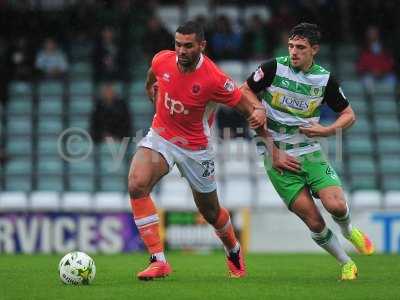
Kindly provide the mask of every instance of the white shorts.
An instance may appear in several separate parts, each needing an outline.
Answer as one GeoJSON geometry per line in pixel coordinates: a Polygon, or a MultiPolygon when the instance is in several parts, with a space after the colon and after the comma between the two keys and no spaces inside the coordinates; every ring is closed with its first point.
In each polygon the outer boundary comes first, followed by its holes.
{"type": "Polygon", "coordinates": [[[138,147],[143,147],[151,149],[161,154],[167,162],[169,166],[169,171],[171,171],[175,164],[176,164],[182,176],[188,181],[192,188],[201,193],[208,193],[216,190],[215,174],[214,153],[211,149],[207,149],[198,151],[194,151],[181,148],[163,138],[154,131],[155,130],[150,129],[147,135],[138,143],[138,147]]]}

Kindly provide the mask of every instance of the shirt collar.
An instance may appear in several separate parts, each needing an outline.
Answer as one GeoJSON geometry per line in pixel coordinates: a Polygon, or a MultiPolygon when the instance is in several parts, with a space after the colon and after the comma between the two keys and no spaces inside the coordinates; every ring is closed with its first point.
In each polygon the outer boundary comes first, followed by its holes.
{"type": "Polygon", "coordinates": [[[296,73],[303,72],[303,74],[308,74],[314,69],[315,65],[314,61],[313,60],[312,64],[307,71],[303,71],[299,68],[295,67],[292,65],[290,57],[289,58],[289,66],[295,74],[296,73]]]}
{"type": "MultiPolygon", "coordinates": [[[[196,70],[200,68],[204,61],[204,56],[201,52],[200,55],[200,57],[195,69],[196,69],[196,70]]],[[[176,62],[178,62],[178,56],[176,56],[176,62]]]]}

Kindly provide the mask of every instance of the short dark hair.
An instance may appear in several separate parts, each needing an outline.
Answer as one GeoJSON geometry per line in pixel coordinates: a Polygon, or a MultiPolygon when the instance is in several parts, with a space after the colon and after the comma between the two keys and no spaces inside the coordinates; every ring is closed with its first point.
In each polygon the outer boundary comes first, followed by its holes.
{"type": "Polygon", "coordinates": [[[297,36],[308,39],[309,42],[311,46],[315,45],[320,44],[321,37],[321,33],[319,28],[318,25],[310,23],[301,23],[293,27],[289,33],[289,39],[292,39],[297,36]]]}
{"type": "Polygon", "coordinates": [[[198,41],[203,41],[204,39],[204,31],[202,26],[198,23],[194,21],[188,21],[178,27],[176,31],[178,33],[185,34],[195,34],[198,41]]]}

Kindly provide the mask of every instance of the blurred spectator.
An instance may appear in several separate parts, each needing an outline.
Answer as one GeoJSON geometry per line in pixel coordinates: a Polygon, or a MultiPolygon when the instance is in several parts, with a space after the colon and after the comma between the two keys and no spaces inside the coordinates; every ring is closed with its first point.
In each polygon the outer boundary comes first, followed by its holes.
{"type": "Polygon", "coordinates": [[[244,35],[244,43],[246,46],[246,50],[244,53],[247,59],[263,60],[271,56],[272,46],[270,40],[269,31],[266,26],[266,25],[260,16],[256,14],[256,15],[251,16],[249,25],[246,29],[244,35]]]}
{"type": "Polygon", "coordinates": [[[242,38],[240,33],[234,31],[229,18],[224,15],[219,15],[216,21],[215,30],[212,34],[210,42],[211,42],[211,53],[212,57],[216,60],[231,59],[238,59],[242,58],[242,54],[241,50],[242,46],[242,38]]]}
{"type": "Polygon", "coordinates": [[[30,80],[33,78],[34,72],[33,66],[34,62],[34,54],[32,50],[32,46],[29,41],[27,37],[22,36],[17,38],[14,42],[9,51],[8,58],[8,62],[11,78],[18,80],[30,80]]]}
{"type": "Polygon", "coordinates": [[[280,43],[279,42],[280,33],[284,31],[289,32],[298,22],[295,12],[291,8],[287,2],[288,1],[278,1],[279,5],[277,7],[273,7],[271,14],[271,18],[269,20],[267,24],[268,29],[272,36],[270,41],[274,44],[280,43]]]}
{"type": "Polygon", "coordinates": [[[361,53],[357,65],[357,69],[362,78],[363,83],[367,93],[373,93],[376,81],[384,82],[386,84],[395,86],[396,82],[396,78],[394,72],[394,61],[393,57],[384,47],[381,41],[379,30],[376,26],[370,26],[366,32],[366,42],[362,52],[361,53]]]}
{"type": "Polygon", "coordinates": [[[276,57],[287,56],[288,54],[288,43],[289,35],[287,31],[282,31],[280,34],[280,36],[279,43],[277,47],[274,51],[274,55],[272,56],[276,57]]]}
{"type": "MultiPolygon", "coordinates": [[[[201,15],[197,15],[194,19],[194,21],[202,26],[204,33],[205,40],[209,43],[212,35],[210,25],[208,20],[206,16],[199,14],[201,15]]],[[[207,45],[204,51],[204,55],[205,53],[208,57],[211,50],[210,47],[207,45]]]]}
{"type": "Polygon", "coordinates": [[[100,98],[96,100],[96,105],[94,111],[92,112],[91,119],[90,129],[93,140],[96,144],[100,143],[107,137],[111,137],[120,140],[124,137],[131,137],[132,131],[131,123],[132,124],[131,117],[128,106],[124,100],[118,97],[111,82],[107,82],[102,85],[100,98]]]}
{"type": "MultiPolygon", "coordinates": [[[[3,104],[5,103],[8,97],[8,83],[10,79],[9,69],[7,66],[7,48],[8,46],[6,40],[0,37],[0,65],[3,66],[0,70],[0,103],[3,104]]],[[[0,119],[0,135],[1,133],[1,117],[0,119]]],[[[1,106],[0,109],[0,116],[2,115],[1,112],[1,106]]],[[[0,142],[1,144],[1,140],[0,138],[0,142]]]]}
{"type": "Polygon", "coordinates": [[[147,21],[147,26],[143,35],[142,45],[143,45],[144,54],[149,60],[158,52],[165,49],[174,49],[174,38],[168,30],[166,29],[158,18],[154,16],[147,21]]]}
{"type": "Polygon", "coordinates": [[[365,30],[370,24],[374,24],[382,30],[381,32],[383,36],[381,38],[389,43],[394,35],[392,30],[396,28],[396,22],[399,9],[399,0],[388,0],[384,1],[376,0],[365,0],[363,1],[348,1],[348,10],[351,11],[351,17],[350,19],[351,29],[354,33],[354,37],[358,43],[362,43],[365,30]]]}
{"type": "Polygon", "coordinates": [[[6,163],[8,158],[3,149],[0,149],[0,167],[3,168],[5,167],[6,163]]]}
{"type": "Polygon", "coordinates": [[[320,24],[321,22],[322,13],[321,8],[321,2],[323,2],[324,1],[316,0],[300,0],[296,9],[297,14],[299,17],[298,21],[301,22],[306,22],[320,24]]]}
{"type": "MultiPolygon", "coordinates": [[[[86,60],[89,55],[80,55],[88,49],[92,50],[96,28],[96,12],[93,6],[86,2],[81,1],[72,7],[71,7],[68,19],[67,29],[68,41],[67,46],[69,46],[69,50],[72,55],[71,59],[82,60],[86,60]]],[[[90,53],[90,57],[92,55],[92,51],[88,51],[90,53]]]]}
{"type": "Polygon", "coordinates": [[[208,42],[211,36],[211,31],[210,33],[211,28],[210,27],[210,23],[208,19],[205,15],[200,14],[194,17],[194,21],[202,26],[204,32],[205,40],[208,42]]]}
{"type": "Polygon", "coordinates": [[[35,66],[45,78],[60,78],[65,75],[68,68],[68,63],[65,55],[61,49],[58,46],[55,40],[51,38],[47,38],[44,43],[43,49],[41,49],[36,57],[35,66]]]}
{"type": "Polygon", "coordinates": [[[100,37],[97,41],[95,46],[93,58],[94,66],[95,74],[94,72],[95,81],[108,80],[116,80],[123,79],[121,75],[125,74],[124,67],[121,63],[122,54],[122,50],[116,37],[114,29],[110,27],[105,27],[101,32],[100,37]]]}

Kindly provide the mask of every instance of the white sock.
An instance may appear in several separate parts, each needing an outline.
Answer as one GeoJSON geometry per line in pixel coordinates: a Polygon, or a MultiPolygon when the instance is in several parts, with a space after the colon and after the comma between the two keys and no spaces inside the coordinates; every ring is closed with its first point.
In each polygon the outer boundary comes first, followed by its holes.
{"type": "Polygon", "coordinates": [[[353,228],[351,222],[350,215],[350,211],[346,202],[346,209],[347,207],[346,213],[345,215],[340,217],[332,215],[333,220],[338,224],[344,237],[347,238],[349,238],[351,234],[352,228],[353,228]]]}
{"type": "Polygon", "coordinates": [[[326,227],[319,233],[311,232],[311,236],[314,241],[322,248],[324,249],[338,260],[340,264],[343,264],[348,262],[352,259],[347,255],[336,236],[328,227],[326,227]]]}
{"type": "Polygon", "coordinates": [[[239,242],[236,242],[235,246],[231,249],[229,250],[228,251],[225,247],[225,251],[228,253],[226,254],[232,253],[236,253],[240,250],[240,246],[239,242]]]}
{"type": "Polygon", "coordinates": [[[155,257],[157,261],[166,262],[166,260],[164,252],[157,252],[159,253],[155,253],[151,255],[155,257]]]}

